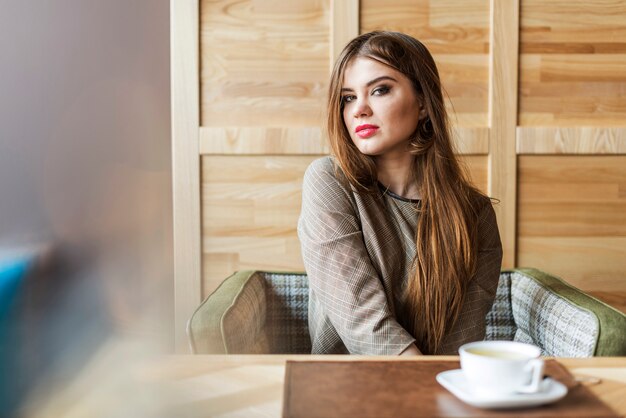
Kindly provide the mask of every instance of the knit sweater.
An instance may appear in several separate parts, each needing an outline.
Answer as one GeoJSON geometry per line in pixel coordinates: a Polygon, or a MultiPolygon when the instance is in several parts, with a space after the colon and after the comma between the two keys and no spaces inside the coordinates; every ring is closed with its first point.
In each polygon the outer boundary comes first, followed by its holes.
{"type": "MultiPolygon", "coordinates": [[[[403,302],[402,294],[410,275],[413,259],[416,253],[415,234],[418,217],[416,202],[397,196],[381,187],[378,194],[361,194],[350,187],[330,156],[312,162],[304,176],[301,216],[298,223],[298,231],[305,268],[309,279],[309,326],[313,354],[347,353],[371,355],[392,355],[400,353],[416,340],[398,321],[396,315],[403,302]]],[[[485,332],[485,317],[492,305],[495,296],[501,266],[502,250],[495,214],[489,199],[484,197],[478,219],[478,254],[476,274],[469,281],[458,319],[445,335],[437,354],[456,354],[459,346],[467,342],[483,340],[485,332]]]]}

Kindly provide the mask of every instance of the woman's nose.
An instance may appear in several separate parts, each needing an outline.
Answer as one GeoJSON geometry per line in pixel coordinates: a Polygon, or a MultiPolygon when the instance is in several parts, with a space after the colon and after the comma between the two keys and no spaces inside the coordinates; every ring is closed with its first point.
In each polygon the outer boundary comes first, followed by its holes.
{"type": "Polygon", "coordinates": [[[355,118],[359,118],[365,116],[369,116],[372,114],[372,110],[367,101],[368,100],[357,100],[357,102],[354,111],[354,116],[355,118]]]}

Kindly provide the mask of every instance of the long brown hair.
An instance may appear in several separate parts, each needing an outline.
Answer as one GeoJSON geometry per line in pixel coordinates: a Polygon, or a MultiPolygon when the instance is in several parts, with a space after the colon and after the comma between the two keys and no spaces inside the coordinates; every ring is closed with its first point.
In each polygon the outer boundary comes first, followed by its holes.
{"type": "Polygon", "coordinates": [[[411,81],[426,115],[418,124],[418,128],[410,141],[409,152],[414,155],[413,176],[419,187],[420,201],[415,205],[419,215],[415,237],[417,250],[404,295],[404,303],[396,313],[398,321],[413,334],[421,351],[427,353],[437,353],[446,331],[452,327],[459,314],[468,282],[475,272],[477,253],[477,218],[481,193],[470,184],[464,168],[455,156],[438,70],[430,53],[421,42],[403,33],[377,31],[358,36],[346,46],[335,63],[330,82],[327,115],[327,131],[333,155],[346,178],[357,191],[363,193],[376,193],[377,185],[376,165],[372,157],[362,154],[351,140],[343,119],[341,92],[346,65],[357,57],[368,57],[402,72],[411,81]]]}

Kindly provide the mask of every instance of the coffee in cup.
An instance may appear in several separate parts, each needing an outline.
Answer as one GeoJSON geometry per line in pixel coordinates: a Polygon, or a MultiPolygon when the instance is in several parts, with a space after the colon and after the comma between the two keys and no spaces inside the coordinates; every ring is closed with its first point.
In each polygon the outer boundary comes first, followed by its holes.
{"type": "Polygon", "coordinates": [[[477,395],[493,396],[520,393],[534,393],[540,390],[543,378],[544,362],[540,357],[541,351],[538,346],[510,341],[481,341],[465,344],[459,348],[461,367],[471,390],[477,395]]]}

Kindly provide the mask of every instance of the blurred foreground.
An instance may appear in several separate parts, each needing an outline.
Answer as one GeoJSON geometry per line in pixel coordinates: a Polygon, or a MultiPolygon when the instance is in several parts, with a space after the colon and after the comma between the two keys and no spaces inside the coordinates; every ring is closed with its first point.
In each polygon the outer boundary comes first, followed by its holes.
{"type": "MultiPolygon", "coordinates": [[[[131,357],[172,350],[173,304],[172,226],[169,55],[169,1],[134,1],[60,0],[53,2],[30,2],[3,0],[0,16],[0,55],[2,62],[0,92],[0,416],[39,416],[36,406],[44,394],[68,392],[77,386],[86,393],[101,383],[100,379],[81,380],[83,371],[115,341],[130,341],[136,354],[110,357],[106,369],[124,372],[131,357]]],[[[98,416],[96,411],[77,411],[77,416],[98,416]]],[[[146,416],[142,414],[104,414],[100,416],[146,416]]]]}

